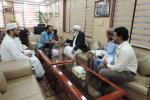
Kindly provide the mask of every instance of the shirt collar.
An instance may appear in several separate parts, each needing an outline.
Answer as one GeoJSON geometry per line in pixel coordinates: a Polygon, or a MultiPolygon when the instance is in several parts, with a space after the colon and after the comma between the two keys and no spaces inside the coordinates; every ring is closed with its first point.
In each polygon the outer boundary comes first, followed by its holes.
{"type": "Polygon", "coordinates": [[[10,36],[10,35],[6,34],[7,37],[11,39],[16,39],[10,36]]]}
{"type": "Polygon", "coordinates": [[[75,32],[74,35],[75,36],[77,36],[79,32],[75,32]]]}
{"type": "Polygon", "coordinates": [[[119,45],[118,46],[119,50],[121,48],[129,42],[125,41],[123,42],[119,45]]]}

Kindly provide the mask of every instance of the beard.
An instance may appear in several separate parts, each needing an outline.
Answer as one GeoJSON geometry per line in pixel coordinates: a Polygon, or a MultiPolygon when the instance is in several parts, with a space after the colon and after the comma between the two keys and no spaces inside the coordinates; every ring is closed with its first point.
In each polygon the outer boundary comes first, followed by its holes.
{"type": "Polygon", "coordinates": [[[48,31],[48,34],[51,34],[52,32],[53,31],[48,31]]]}
{"type": "Polygon", "coordinates": [[[14,37],[19,37],[19,34],[14,32],[14,37]]]}

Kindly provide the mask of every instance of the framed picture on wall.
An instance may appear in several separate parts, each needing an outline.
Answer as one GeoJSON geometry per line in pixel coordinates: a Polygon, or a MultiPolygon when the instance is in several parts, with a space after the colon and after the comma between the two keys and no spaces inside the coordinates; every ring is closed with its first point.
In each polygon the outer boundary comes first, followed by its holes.
{"type": "Polygon", "coordinates": [[[98,0],[100,1],[95,1],[95,5],[94,16],[97,17],[108,17],[110,12],[110,0],[98,0]]]}
{"type": "Polygon", "coordinates": [[[4,13],[14,13],[13,7],[4,6],[4,13]]]}

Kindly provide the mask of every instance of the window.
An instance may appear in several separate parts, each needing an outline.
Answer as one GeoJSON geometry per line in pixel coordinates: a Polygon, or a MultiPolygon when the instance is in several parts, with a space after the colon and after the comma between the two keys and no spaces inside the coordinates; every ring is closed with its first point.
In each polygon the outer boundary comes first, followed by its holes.
{"type": "Polygon", "coordinates": [[[39,6],[38,5],[28,4],[23,4],[24,8],[24,19],[25,27],[30,27],[37,26],[37,24],[39,24],[38,14],[39,10],[39,6]]]}
{"type": "Polygon", "coordinates": [[[3,29],[4,25],[4,21],[3,12],[2,1],[0,1],[0,27],[2,27],[3,29]]]}
{"type": "Polygon", "coordinates": [[[132,44],[139,47],[150,49],[150,1],[148,0],[138,0],[137,3],[135,13],[133,28],[131,39],[131,44],[132,44]]]}
{"type": "Polygon", "coordinates": [[[113,27],[124,26],[127,28],[128,28],[128,29],[130,33],[132,22],[134,8],[135,0],[116,0],[115,8],[114,17],[113,23],[113,27]]]}
{"type": "Polygon", "coordinates": [[[19,26],[31,27],[36,26],[37,26],[37,25],[39,22],[38,17],[39,5],[34,4],[30,4],[24,3],[25,4],[18,3],[14,3],[14,7],[15,17],[16,20],[19,24],[19,26]]]}
{"type": "Polygon", "coordinates": [[[19,25],[20,26],[24,26],[24,22],[23,13],[24,15],[23,10],[23,4],[15,3],[14,2],[14,6],[15,18],[19,25]]]}
{"type": "Polygon", "coordinates": [[[131,38],[130,40],[132,45],[138,47],[145,49],[150,49],[150,1],[148,0],[116,0],[114,16],[113,25],[114,27],[123,26],[127,27],[130,32],[132,29],[131,38]],[[133,12],[135,11],[135,15],[133,12]],[[133,8],[135,7],[136,9],[133,8]],[[132,15],[134,14],[134,16],[132,15]],[[132,23],[133,21],[133,25],[132,23]]]}
{"type": "Polygon", "coordinates": [[[48,6],[46,5],[41,5],[40,7],[40,11],[43,13],[48,13],[48,6]]]}

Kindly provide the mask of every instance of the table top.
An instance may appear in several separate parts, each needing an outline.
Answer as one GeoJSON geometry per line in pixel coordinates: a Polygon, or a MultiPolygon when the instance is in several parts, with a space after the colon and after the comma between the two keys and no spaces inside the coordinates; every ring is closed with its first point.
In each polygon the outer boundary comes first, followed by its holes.
{"type": "Polygon", "coordinates": [[[86,99],[90,100],[94,99],[93,100],[97,99],[98,100],[117,100],[120,98],[125,95],[125,91],[116,85],[105,78],[103,77],[99,74],[93,71],[93,70],[86,66],[82,64],[83,63],[77,60],[75,61],[68,58],[64,60],[65,59],[55,62],[48,58],[43,52],[39,50],[40,57],[42,57],[42,58],[49,66],[54,71],[56,78],[58,78],[59,81],[61,81],[61,86],[62,84],[65,90],[67,87],[67,92],[68,90],[73,97],[79,100],[86,100],[86,99]],[[104,87],[104,85],[107,87],[111,87],[111,91],[108,91],[106,95],[106,93],[101,93],[104,87]]]}

